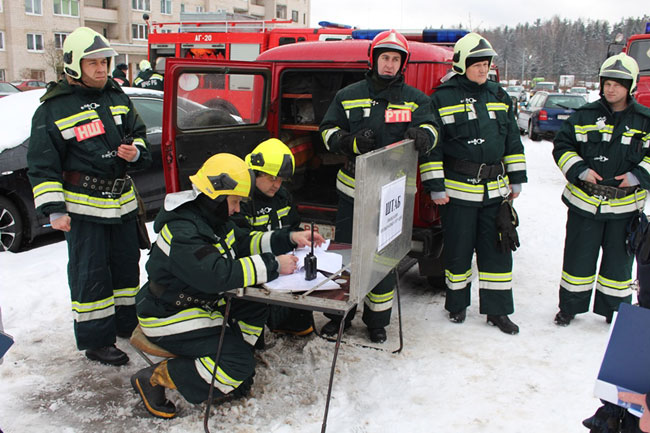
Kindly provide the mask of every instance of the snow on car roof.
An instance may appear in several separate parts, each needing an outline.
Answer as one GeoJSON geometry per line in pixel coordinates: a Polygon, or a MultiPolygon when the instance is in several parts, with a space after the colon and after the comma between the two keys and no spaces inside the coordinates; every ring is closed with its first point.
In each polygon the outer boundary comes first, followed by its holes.
{"type": "MultiPolygon", "coordinates": [[[[32,117],[37,108],[40,104],[40,97],[44,94],[46,89],[42,88],[18,93],[7,96],[0,99],[0,130],[2,133],[0,136],[0,152],[20,145],[30,136],[32,117]]],[[[138,88],[124,87],[123,89],[127,95],[149,95],[162,98],[163,92],[161,91],[138,88]]]]}

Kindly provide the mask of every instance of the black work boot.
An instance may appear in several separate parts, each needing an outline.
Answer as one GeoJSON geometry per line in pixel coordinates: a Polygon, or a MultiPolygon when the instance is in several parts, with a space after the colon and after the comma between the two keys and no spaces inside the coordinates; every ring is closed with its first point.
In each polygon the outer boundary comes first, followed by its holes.
{"type": "Polygon", "coordinates": [[[133,388],[141,398],[147,411],[156,417],[167,419],[173,418],[176,414],[176,409],[173,403],[166,399],[165,394],[165,387],[161,385],[153,385],[151,379],[156,369],[161,364],[156,364],[139,371],[132,376],[130,380],[133,388]]]}
{"type": "Polygon", "coordinates": [[[454,313],[450,312],[449,315],[449,320],[454,323],[459,323],[459,324],[464,322],[466,318],[466,308],[454,313]]]}
{"type": "Polygon", "coordinates": [[[369,336],[370,340],[375,343],[382,343],[386,341],[387,337],[386,331],[384,327],[379,327],[381,328],[368,328],[369,336]]]}
{"type": "Polygon", "coordinates": [[[306,311],[294,309],[291,309],[289,317],[281,323],[271,329],[272,332],[297,336],[307,336],[314,331],[313,324],[313,313],[310,311],[306,311]]]}
{"type": "Polygon", "coordinates": [[[116,366],[120,366],[125,364],[129,362],[129,359],[126,353],[115,347],[115,345],[110,345],[112,346],[108,346],[92,349],[86,350],[85,355],[88,359],[96,361],[108,365],[116,366]]]}
{"type": "MultiPolygon", "coordinates": [[[[338,333],[340,324],[340,320],[331,320],[325,324],[321,329],[321,334],[325,336],[336,336],[338,333]]],[[[345,321],[344,327],[344,331],[351,327],[351,322],[345,321]]]]}
{"type": "Polygon", "coordinates": [[[561,310],[555,315],[554,321],[556,325],[565,327],[569,325],[571,321],[575,318],[575,315],[570,314],[566,313],[561,310]]]}
{"type": "Polygon", "coordinates": [[[503,315],[499,316],[487,315],[487,322],[494,326],[496,326],[503,332],[507,334],[514,335],[519,333],[519,328],[516,324],[511,321],[507,315],[503,315]]]}

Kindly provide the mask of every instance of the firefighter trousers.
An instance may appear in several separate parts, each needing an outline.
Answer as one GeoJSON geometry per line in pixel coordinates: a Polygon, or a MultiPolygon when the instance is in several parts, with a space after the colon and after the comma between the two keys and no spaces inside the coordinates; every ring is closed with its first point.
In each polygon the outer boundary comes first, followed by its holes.
{"type": "Polygon", "coordinates": [[[480,313],[490,315],[508,315],[514,312],[514,306],[512,288],[512,252],[502,253],[497,248],[496,217],[500,203],[480,207],[464,206],[450,202],[440,207],[441,211],[443,229],[446,288],[445,309],[452,313],[458,312],[470,306],[473,253],[476,252],[479,278],[480,313]]]}
{"type": "Polygon", "coordinates": [[[627,254],[625,244],[627,225],[631,218],[607,220],[594,220],[569,210],[567,218],[563,265],[559,294],[559,309],[568,314],[577,314],[587,312],[590,304],[593,285],[596,283],[596,292],[593,309],[594,313],[607,317],[617,310],[619,303],[631,303],[631,271],[634,257],[627,254]],[[598,275],[596,275],[596,266],[601,248],[602,254],[598,275]]]}
{"type": "MultiPolygon", "coordinates": [[[[214,398],[232,392],[254,375],[255,363],[253,348],[262,331],[264,325],[268,317],[269,307],[265,304],[233,299],[231,303],[230,320],[225,330],[223,343],[215,379],[214,398]]],[[[168,370],[171,378],[178,390],[188,402],[197,404],[207,401],[222,327],[219,326],[163,337],[149,339],[179,357],[168,360],[168,370]]]]}
{"type": "MultiPolygon", "coordinates": [[[[368,328],[379,328],[388,326],[390,321],[394,292],[397,283],[394,271],[385,276],[366,296],[364,300],[364,309],[362,319],[368,328]]],[[[352,233],[354,213],[354,201],[349,197],[339,193],[339,200],[336,218],[335,242],[346,243],[352,244],[352,233]]],[[[356,312],[356,308],[353,308],[344,319],[349,322],[352,321],[356,312]]],[[[341,316],[326,314],[327,317],[336,322],[341,321],[341,316]]]]}
{"type": "Polygon", "coordinates": [[[136,223],[135,219],[118,224],[102,224],[83,220],[72,217],[71,230],[65,234],[68,248],[68,280],[71,296],[76,343],[79,350],[93,349],[111,345],[116,342],[116,335],[129,336],[137,324],[135,305],[135,296],[139,289],[139,266],[140,252],[138,244],[136,223]]]}

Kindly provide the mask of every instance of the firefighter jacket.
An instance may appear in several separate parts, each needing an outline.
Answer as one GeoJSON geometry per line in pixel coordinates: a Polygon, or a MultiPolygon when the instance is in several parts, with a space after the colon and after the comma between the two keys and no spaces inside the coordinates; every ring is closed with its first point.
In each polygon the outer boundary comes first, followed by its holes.
{"type": "Polygon", "coordinates": [[[145,71],[140,71],[136,77],[133,82],[134,87],[138,87],[148,89],[164,91],[163,82],[163,75],[154,71],[150,69],[143,70],[145,71]]]}
{"type": "Polygon", "coordinates": [[[585,105],[576,110],[563,124],[554,141],[553,157],[568,181],[563,193],[562,200],[571,210],[596,219],[611,219],[628,217],[644,207],[647,194],[645,190],[650,189],[650,109],[632,100],[625,110],[613,113],[605,99],[601,99],[585,105]],[[598,195],[589,195],[580,184],[579,176],[587,169],[592,169],[604,179],[599,184],[616,187],[621,183],[615,177],[630,172],[637,178],[640,184],[638,190],[619,198],[609,198],[598,195]]]}
{"type": "Polygon", "coordinates": [[[434,147],[437,141],[437,130],[434,123],[429,101],[427,96],[419,90],[404,83],[403,76],[399,75],[386,88],[378,89],[369,70],[364,80],[345,87],[338,92],[329,107],[320,125],[320,130],[324,144],[329,151],[346,155],[349,161],[337,174],[337,190],[353,199],[355,186],[354,171],[354,159],[356,155],[348,153],[341,145],[339,131],[353,133],[368,128],[374,131],[375,150],[404,139],[406,130],[412,127],[420,127],[428,132],[431,144],[429,148],[434,147]]]}
{"type": "Polygon", "coordinates": [[[467,79],[465,75],[456,75],[438,87],[431,97],[434,116],[441,126],[440,144],[428,154],[429,163],[421,164],[421,177],[427,191],[440,192],[445,190],[452,202],[470,206],[481,206],[501,200],[503,196],[509,194],[509,184],[519,184],[527,182],[525,156],[514,114],[511,98],[507,94],[498,84],[490,81],[480,85],[467,79]],[[503,175],[486,179],[481,177],[477,170],[477,175],[462,174],[454,171],[449,162],[452,158],[457,161],[468,161],[477,166],[503,164],[503,175]]]}
{"type": "Polygon", "coordinates": [[[112,73],[112,76],[115,81],[123,87],[128,87],[131,85],[130,84],[124,71],[118,68],[115,68],[112,73]]]}
{"type": "Polygon", "coordinates": [[[98,186],[125,177],[126,171],[132,169],[138,170],[150,167],[151,157],[146,139],[146,128],[128,96],[124,93],[119,85],[109,78],[105,87],[100,90],[77,85],[70,85],[64,81],[49,84],[47,92],[41,97],[42,103],[33,116],[30,141],[27,157],[29,178],[33,188],[35,205],[38,211],[47,216],[53,213],[67,213],[78,218],[99,223],[118,224],[124,219],[136,218],[137,202],[132,183],[127,181],[121,191],[115,189],[107,190],[98,186]],[[117,149],[126,136],[132,138],[140,153],[136,161],[129,163],[117,156],[117,149]],[[64,181],[64,172],[78,172],[89,178],[82,183],[74,184],[64,181]]]}
{"type": "Polygon", "coordinates": [[[167,336],[193,331],[208,334],[214,331],[214,326],[222,326],[221,315],[216,309],[225,291],[264,283],[278,277],[278,263],[274,254],[283,254],[295,248],[288,233],[283,231],[262,233],[239,228],[222,212],[216,211],[206,196],[199,195],[196,199],[183,204],[172,210],[162,209],[154,221],[154,229],[158,234],[146,266],[149,280],[136,297],[139,321],[146,336],[154,337],[167,336]]]}
{"type": "Polygon", "coordinates": [[[280,229],[286,229],[292,231],[296,231],[300,230],[300,217],[294,205],[293,207],[291,195],[287,189],[281,186],[273,197],[270,197],[255,188],[252,200],[240,203],[240,212],[230,218],[240,227],[262,232],[280,229]]]}

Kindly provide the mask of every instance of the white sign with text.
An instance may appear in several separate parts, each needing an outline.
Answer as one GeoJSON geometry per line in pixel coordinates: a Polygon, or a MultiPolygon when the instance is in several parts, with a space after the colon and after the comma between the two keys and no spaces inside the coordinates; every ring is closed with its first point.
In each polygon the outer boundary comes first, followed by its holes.
{"type": "Polygon", "coordinates": [[[402,233],[405,195],[406,191],[406,175],[399,178],[382,187],[381,198],[379,226],[378,247],[379,252],[402,233]]]}

